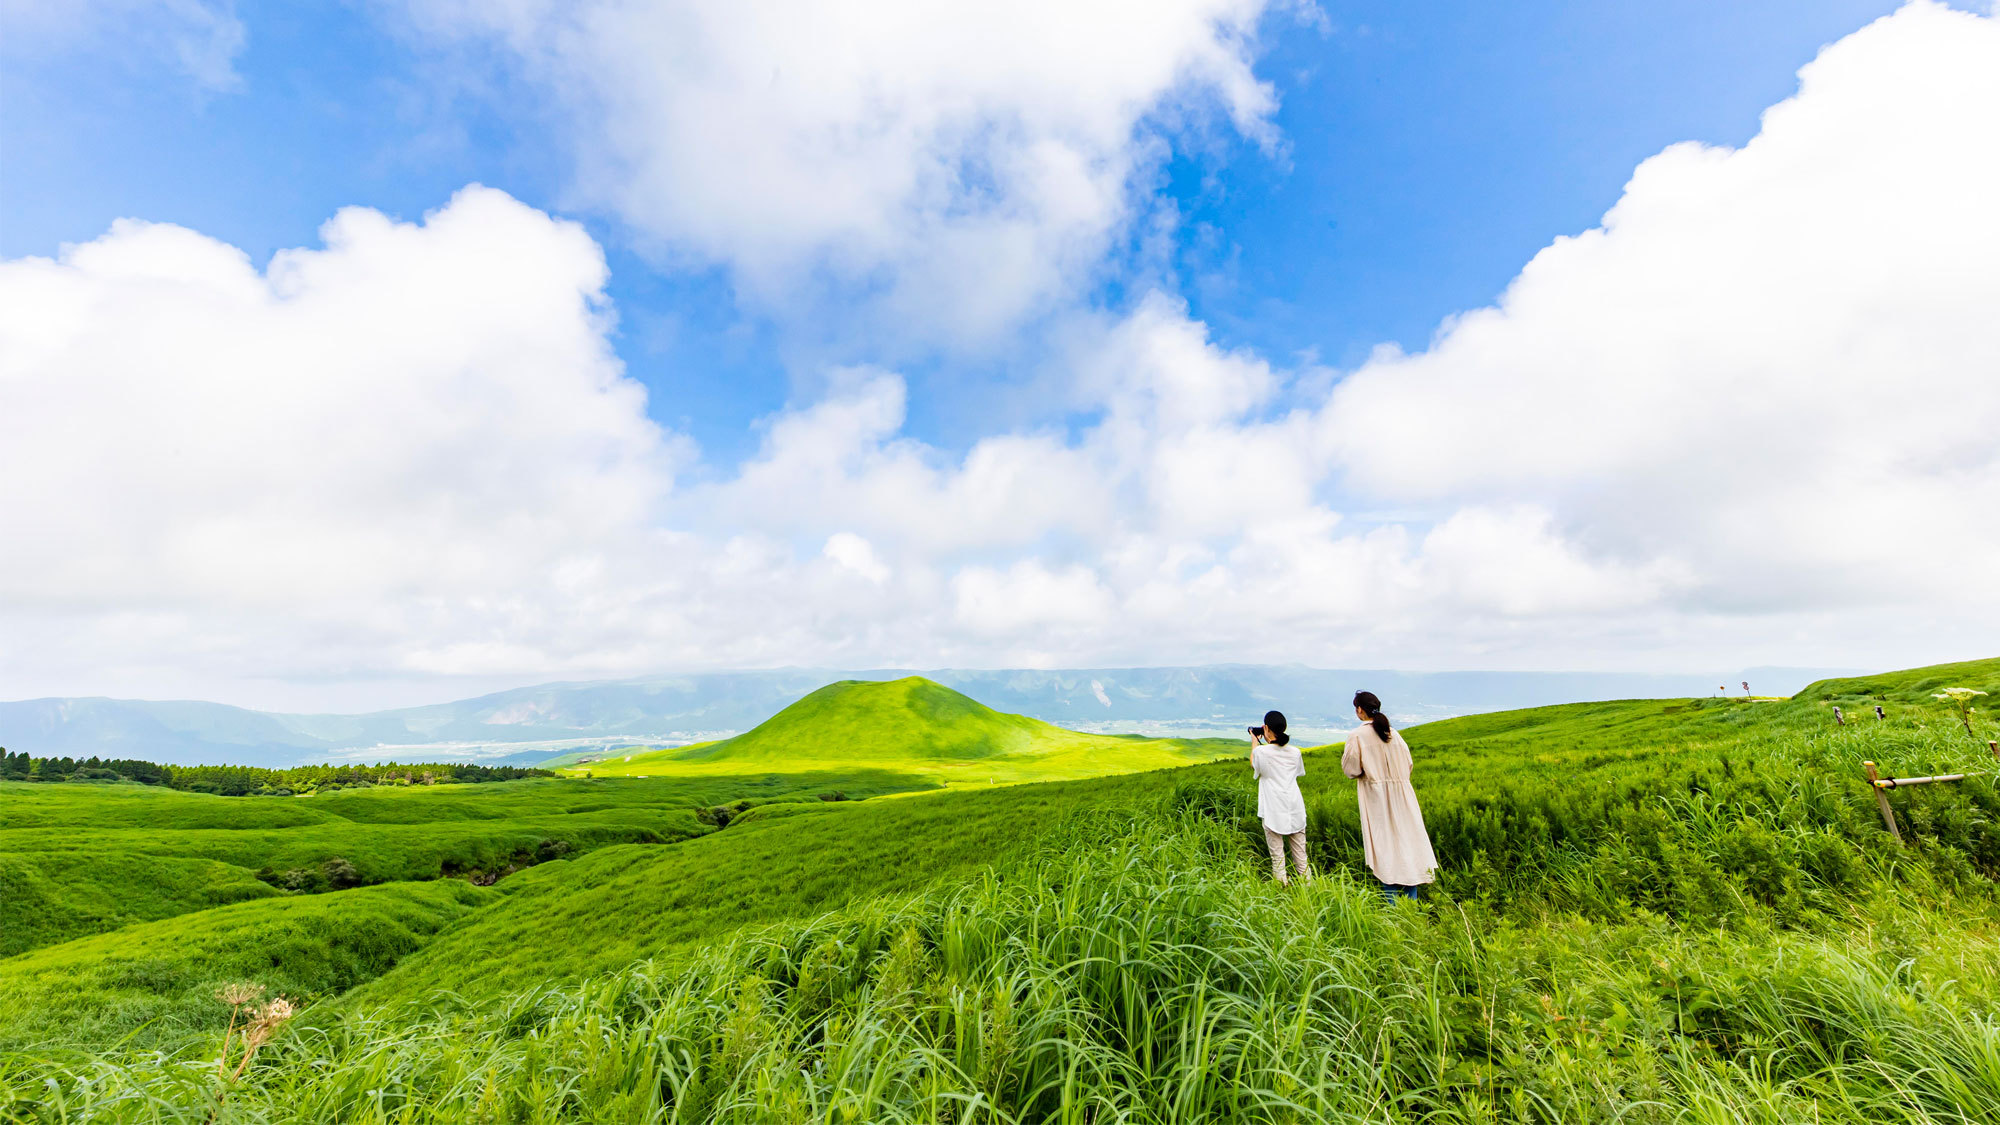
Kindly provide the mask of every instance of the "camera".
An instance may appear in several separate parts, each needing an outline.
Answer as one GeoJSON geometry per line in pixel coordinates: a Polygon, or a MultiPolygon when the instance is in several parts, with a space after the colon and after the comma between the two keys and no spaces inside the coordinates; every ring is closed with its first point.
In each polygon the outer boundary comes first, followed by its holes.
{"type": "Polygon", "coordinates": [[[1254,738],[1262,740],[1267,738],[1266,732],[1264,726],[1251,726],[1247,728],[1249,734],[1254,738]]]}

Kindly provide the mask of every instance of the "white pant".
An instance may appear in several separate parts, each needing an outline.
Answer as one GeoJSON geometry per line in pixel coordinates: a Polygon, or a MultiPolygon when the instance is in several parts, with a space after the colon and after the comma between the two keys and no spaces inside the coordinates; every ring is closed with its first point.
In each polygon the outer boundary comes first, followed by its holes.
{"type": "Polygon", "coordinates": [[[1302,881],[1310,883],[1312,877],[1306,849],[1306,835],[1303,831],[1287,834],[1280,834],[1266,827],[1264,833],[1271,860],[1274,879],[1281,883],[1288,883],[1285,862],[1285,849],[1288,842],[1292,864],[1302,881]]]}

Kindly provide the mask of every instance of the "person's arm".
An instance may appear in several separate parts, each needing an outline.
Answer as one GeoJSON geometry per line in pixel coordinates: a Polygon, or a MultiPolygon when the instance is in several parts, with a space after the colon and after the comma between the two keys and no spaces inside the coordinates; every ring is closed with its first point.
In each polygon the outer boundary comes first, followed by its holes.
{"type": "Polygon", "coordinates": [[[1364,769],[1360,748],[1354,736],[1350,736],[1345,746],[1342,757],[1342,769],[1346,776],[1355,779],[1360,779],[1364,777],[1364,769]]]}

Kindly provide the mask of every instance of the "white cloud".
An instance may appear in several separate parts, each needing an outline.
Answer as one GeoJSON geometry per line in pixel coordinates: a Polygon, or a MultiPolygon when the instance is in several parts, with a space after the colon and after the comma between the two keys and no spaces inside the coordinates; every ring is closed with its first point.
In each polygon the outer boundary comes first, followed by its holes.
{"type": "Polygon", "coordinates": [[[0,480],[0,521],[10,540],[0,559],[0,600],[11,622],[10,672],[58,654],[32,652],[24,634],[39,619],[58,637],[77,619],[161,622],[149,661],[213,645],[243,662],[270,658],[299,671],[400,662],[401,645],[428,630],[487,638],[538,633],[602,553],[627,550],[665,496],[676,448],[643,415],[643,390],[625,378],[605,342],[604,260],[588,235],[490,190],[470,187],[421,225],[395,223],[375,211],[346,209],[324,227],[325,249],[280,252],[261,273],[240,251],[183,228],[122,221],[98,241],[66,248],[59,260],[28,258],[0,264],[0,480]]]}
{"type": "Polygon", "coordinates": [[[1678,145],[1644,164],[1602,228],[1556,242],[1526,267],[1498,306],[1457,317],[1421,355],[1384,354],[1340,383],[1325,404],[1282,410],[1285,377],[1255,357],[1223,351],[1173,301],[1156,296],[1086,337],[1070,356],[1079,402],[1101,416],[1077,434],[1005,435],[978,444],[957,464],[901,438],[902,384],[877,372],[853,404],[839,396],[774,423],[765,457],[738,481],[805,482],[800,510],[853,512],[838,500],[871,497],[856,528],[957,572],[955,623],[1019,659],[1056,636],[1076,661],[1165,649],[1184,659],[1226,652],[1248,620],[1282,617],[1272,654],[1324,662],[1353,650],[1541,663],[1723,658],[1873,662],[1972,653],[2000,624],[2000,592],[1989,581],[2000,525],[1989,519],[2000,489],[2000,212],[1990,203],[2000,167],[2000,33],[1993,21],[1920,2],[1830,48],[1741,151],[1678,145]],[[1341,519],[1336,506],[1413,508],[1429,516],[1375,529],[1341,519]],[[839,472],[806,469],[804,433],[842,435],[839,472]],[[973,473],[1007,484],[965,501],[973,473]],[[870,425],[837,424],[866,400],[870,425]],[[954,538],[913,533],[952,525],[954,538]]]}
{"type": "Polygon", "coordinates": [[[1263,424],[1249,417],[1278,391],[1281,380],[1262,360],[1218,349],[1179,303],[1154,293],[1124,320],[1091,324],[1065,358],[1080,403],[1100,417],[1076,437],[1057,431],[1002,433],[983,439],[956,461],[902,436],[907,390],[901,377],[875,369],[840,372],[826,398],[768,419],[764,447],[734,478],[698,493],[722,522],[750,511],[779,525],[818,532],[856,521],[881,541],[936,554],[1031,548],[1053,535],[1098,545],[1149,528],[1192,537],[1236,534],[1256,519],[1311,508],[1313,481],[1324,472],[1302,445],[1309,429],[1303,415],[1263,424]]]}
{"type": "Polygon", "coordinates": [[[829,537],[823,549],[823,555],[877,585],[884,583],[891,577],[891,571],[878,558],[867,540],[853,533],[841,532],[829,537]]]}
{"type": "Polygon", "coordinates": [[[1619,613],[1654,605],[1689,580],[1673,563],[1660,561],[1632,567],[1590,558],[1555,530],[1550,513],[1529,506],[1504,509],[1469,507],[1456,512],[1427,532],[1422,545],[1426,584],[1442,599],[1456,600],[1468,612],[1516,618],[1619,613]]]}
{"type": "Polygon", "coordinates": [[[233,65],[246,44],[247,34],[230,0],[0,0],[0,25],[6,28],[0,41],[10,62],[40,61],[52,54],[79,51],[105,52],[130,65],[156,65],[166,61],[208,90],[233,90],[241,84],[233,65]]]}
{"type": "Polygon", "coordinates": [[[424,38],[494,43],[559,104],[578,147],[577,194],[690,259],[727,265],[752,303],[792,315],[817,306],[823,328],[871,307],[898,340],[988,342],[1023,316],[1059,306],[1088,276],[1136,213],[1135,178],[1159,158],[1162,135],[1211,118],[1267,143],[1274,95],[1251,71],[1251,40],[1265,0],[1036,0],[944,5],[917,0],[857,4],[766,0],[713,3],[402,0],[409,21],[424,38]]]}
{"type": "Polygon", "coordinates": [[[1028,641],[1028,630],[1036,630],[1043,642],[1052,639],[1046,631],[1051,627],[1098,630],[1113,624],[1114,598],[1091,569],[1077,565],[1054,570],[1039,560],[1027,558],[1002,571],[980,565],[963,569],[953,579],[956,619],[978,634],[990,635],[1018,645],[1028,641]]]}
{"type": "Polygon", "coordinates": [[[1920,3],[1835,45],[1741,151],[1677,147],[1644,164],[1601,229],[1555,243],[1525,268],[1498,306],[1458,317],[1423,354],[1380,356],[1318,398],[1309,379],[1220,345],[1170,296],[1145,297],[1124,316],[1076,314],[1062,346],[1073,422],[993,434],[954,454],[907,437],[905,380],[877,367],[835,372],[829,391],[761,422],[762,448],[743,465],[682,472],[692,451],[647,420],[643,395],[608,350],[603,257],[583,231],[485,189],[469,189],[419,226],[352,209],[327,224],[325,250],[283,252],[261,272],[239,251],[182,228],[122,223],[96,242],[0,266],[0,518],[11,538],[0,558],[0,678],[18,692],[171,684],[214,696],[263,675],[306,683],[349,674],[534,678],[699,667],[1068,664],[1233,660],[1360,665],[1642,667],[1722,663],[1902,663],[1980,653],[2000,628],[1991,560],[2000,554],[2000,215],[1989,188],[2000,179],[2000,41],[1993,22],[1920,3]]]}
{"type": "Polygon", "coordinates": [[[1629,567],[1666,567],[1683,576],[1680,598],[1693,608],[1772,610],[1889,604],[1942,607],[1946,588],[1989,602],[2000,524],[1980,516],[2000,502],[2000,133],[2000,24],[1919,2],[1833,46],[1802,71],[1799,95],[1767,111],[1760,134],[1739,151],[1680,144],[1643,163],[1601,228],[1551,244],[1524,269],[1497,306],[1458,317],[1428,352],[1374,361],[1339,386],[1324,417],[1350,489],[1402,502],[1535,504],[1552,513],[1551,529],[1629,567]]]}

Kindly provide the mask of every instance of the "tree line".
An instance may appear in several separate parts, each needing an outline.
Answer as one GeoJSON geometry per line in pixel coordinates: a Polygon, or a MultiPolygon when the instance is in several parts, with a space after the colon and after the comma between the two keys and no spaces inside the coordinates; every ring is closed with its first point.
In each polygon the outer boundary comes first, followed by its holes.
{"type": "Polygon", "coordinates": [[[540,768],[449,763],[309,765],[283,768],[215,765],[182,766],[131,759],[40,757],[0,749],[0,780],[37,782],[124,781],[227,796],[282,795],[351,787],[480,783],[555,775],[540,768]]]}

